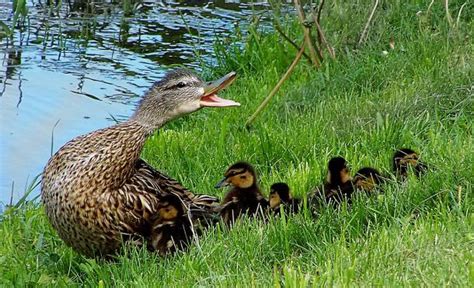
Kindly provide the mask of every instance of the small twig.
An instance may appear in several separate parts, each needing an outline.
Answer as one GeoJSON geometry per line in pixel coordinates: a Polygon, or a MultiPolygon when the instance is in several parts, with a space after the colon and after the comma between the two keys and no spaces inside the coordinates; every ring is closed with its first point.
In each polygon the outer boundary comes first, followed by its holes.
{"type": "Polygon", "coordinates": [[[314,9],[312,12],[313,19],[315,23],[317,30],[318,51],[321,61],[322,61],[324,57],[323,52],[323,40],[324,36],[322,30],[320,26],[320,20],[322,9],[324,4],[324,0],[321,0],[317,8],[316,7],[317,13],[315,17],[314,13],[314,9]]]}
{"type": "Polygon", "coordinates": [[[371,22],[379,3],[379,0],[375,0],[375,2],[372,10],[369,16],[366,24],[362,32],[359,40],[358,45],[360,45],[366,40],[369,27],[371,22]]]}
{"type": "Polygon", "coordinates": [[[192,236],[197,248],[198,248],[199,251],[202,251],[201,248],[199,240],[199,238],[194,227],[193,219],[191,211],[191,207],[182,199],[182,195],[180,195],[174,192],[170,192],[175,196],[178,197],[178,198],[186,211],[186,216],[190,224],[190,228],[193,235],[192,236]]]}
{"type": "Polygon", "coordinates": [[[311,37],[311,32],[309,27],[305,26],[306,17],[305,16],[304,11],[301,5],[300,0],[294,0],[294,4],[300,20],[300,24],[302,25],[304,34],[304,38],[307,46],[308,47],[310,56],[312,60],[313,65],[317,67],[321,66],[319,61],[311,37]]]}
{"type": "Polygon", "coordinates": [[[458,201],[458,205],[461,205],[462,193],[462,186],[458,186],[457,189],[458,187],[457,191],[458,193],[457,192],[458,196],[457,194],[458,201]]]}
{"type": "Polygon", "coordinates": [[[427,14],[430,13],[431,8],[435,1],[436,0],[432,0],[429,5],[426,12],[427,14]]]}
{"type": "Polygon", "coordinates": [[[452,25],[452,21],[453,21],[449,11],[449,0],[444,0],[444,4],[446,13],[447,20],[450,27],[454,26],[452,25]]]}
{"type": "Polygon", "coordinates": [[[115,118],[111,113],[108,113],[112,120],[117,124],[121,123],[120,122],[120,121],[115,118]]]}
{"type": "Polygon", "coordinates": [[[459,27],[459,25],[461,14],[463,10],[467,3],[466,1],[465,3],[461,5],[460,9],[459,9],[456,21],[456,27],[459,27]]]}
{"type": "Polygon", "coordinates": [[[295,58],[285,73],[276,85],[269,94],[263,101],[259,106],[255,112],[249,118],[244,125],[248,128],[258,115],[265,107],[277,92],[282,85],[288,78],[291,74],[299,61],[300,60],[305,48],[305,44],[303,43],[300,48],[295,58]]]}
{"type": "Polygon", "coordinates": [[[14,193],[14,181],[12,181],[12,186],[10,195],[10,199],[9,206],[13,206],[13,201],[14,195],[13,197],[14,193]]]}
{"type": "Polygon", "coordinates": [[[318,23],[320,23],[320,19],[323,6],[325,2],[324,0],[321,0],[320,4],[318,5],[317,12],[317,18],[316,18],[318,23]]]}
{"type": "MultiPolygon", "coordinates": [[[[279,32],[282,37],[286,40],[294,47],[298,50],[301,48],[292,40],[287,36],[281,28],[281,26],[276,22],[275,21],[274,26],[277,32],[279,32]]],[[[307,55],[304,51],[303,53],[303,56],[309,61],[312,63],[312,61],[308,54],[307,55]]]]}
{"type": "MultiPolygon", "coordinates": [[[[316,9],[316,15],[314,15],[314,10],[312,14],[314,20],[317,25],[317,27],[320,22],[320,20],[322,9],[324,4],[324,0],[321,0],[321,1],[316,9]]],[[[322,38],[320,33],[320,29],[318,29],[318,42],[319,46],[322,46],[322,38]]]]}
{"type": "Polygon", "coordinates": [[[318,42],[320,47],[325,46],[329,53],[331,57],[331,58],[335,59],[335,54],[333,49],[326,40],[325,35],[320,25],[320,18],[321,12],[324,2],[324,0],[322,0],[319,6],[318,7],[317,14],[313,13],[311,13],[313,17],[313,19],[316,25],[318,33],[318,42]]]}
{"type": "Polygon", "coordinates": [[[50,156],[54,155],[53,154],[54,146],[54,131],[58,124],[59,124],[60,120],[59,118],[56,123],[54,125],[51,132],[51,139],[50,152],[50,156]]]}

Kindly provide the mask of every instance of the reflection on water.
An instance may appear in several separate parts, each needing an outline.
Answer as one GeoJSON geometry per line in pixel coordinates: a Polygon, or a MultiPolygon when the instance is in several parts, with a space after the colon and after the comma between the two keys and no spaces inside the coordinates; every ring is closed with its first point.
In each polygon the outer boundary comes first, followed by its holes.
{"type": "MultiPolygon", "coordinates": [[[[30,25],[23,29],[16,29],[14,40],[0,39],[1,54],[0,83],[0,202],[9,203],[11,194],[14,201],[22,196],[28,181],[41,172],[51,154],[71,138],[112,124],[113,119],[123,119],[130,115],[138,96],[170,66],[178,64],[199,69],[200,61],[196,55],[203,55],[207,61],[212,61],[212,45],[216,36],[225,37],[237,26],[247,23],[253,13],[265,13],[268,7],[265,1],[227,1],[146,1],[128,8],[115,6],[108,1],[96,1],[93,7],[90,1],[63,1],[64,5],[60,9],[44,4],[52,1],[28,1],[30,25]]],[[[0,0],[0,20],[11,26],[12,9],[9,1],[0,0]]]]}

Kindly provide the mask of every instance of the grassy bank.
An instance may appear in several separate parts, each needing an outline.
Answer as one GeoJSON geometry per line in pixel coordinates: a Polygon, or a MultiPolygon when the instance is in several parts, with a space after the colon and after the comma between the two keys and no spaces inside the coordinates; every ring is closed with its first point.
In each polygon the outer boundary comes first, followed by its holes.
{"type": "MultiPolygon", "coordinates": [[[[0,218],[0,285],[25,285],[152,286],[253,286],[358,285],[417,286],[450,285],[466,287],[474,281],[474,222],[472,188],[474,149],[472,136],[474,115],[472,52],[472,3],[466,6],[457,23],[457,13],[464,1],[452,1],[453,26],[447,23],[443,5],[436,3],[428,14],[425,1],[386,1],[377,13],[366,44],[356,50],[354,45],[367,17],[370,1],[351,5],[335,0],[324,17],[323,26],[337,52],[337,60],[326,61],[318,71],[303,61],[250,131],[242,128],[246,119],[272,87],[292,60],[295,51],[276,34],[259,32],[258,28],[243,39],[222,39],[225,43],[216,44],[219,65],[205,70],[209,76],[237,69],[240,76],[236,83],[225,92],[225,97],[241,101],[242,107],[235,109],[202,111],[172,123],[151,138],[143,152],[144,158],[195,191],[222,196],[224,192],[213,188],[228,165],[237,160],[246,160],[256,165],[263,189],[267,192],[270,183],[287,180],[297,196],[301,196],[324,179],[326,162],[334,155],[344,156],[354,169],[368,165],[390,171],[390,158],[395,147],[410,147],[418,151],[432,169],[422,180],[410,179],[406,183],[387,185],[383,195],[371,198],[360,196],[350,208],[344,207],[342,211],[324,210],[317,221],[304,214],[288,219],[276,219],[267,224],[243,221],[231,231],[212,230],[187,252],[163,259],[142,250],[125,249],[124,256],[114,263],[85,259],[65,246],[49,225],[41,208],[34,204],[6,211],[0,218]],[[245,40],[243,51],[230,43],[245,40]],[[389,49],[390,36],[395,40],[395,49],[389,49]]],[[[286,31],[294,37],[299,37],[299,27],[290,23],[286,31]]]]}

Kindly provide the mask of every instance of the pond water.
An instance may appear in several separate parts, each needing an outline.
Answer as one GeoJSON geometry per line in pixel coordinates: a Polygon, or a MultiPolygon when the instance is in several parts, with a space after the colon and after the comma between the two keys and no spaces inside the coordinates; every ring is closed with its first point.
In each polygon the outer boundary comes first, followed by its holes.
{"type": "MultiPolygon", "coordinates": [[[[1,58],[0,79],[0,203],[7,204],[17,201],[24,194],[26,187],[36,175],[40,174],[50,155],[65,143],[76,136],[113,124],[116,119],[124,119],[130,115],[139,96],[172,65],[178,64],[199,70],[199,62],[195,52],[199,52],[208,61],[212,61],[213,44],[217,36],[224,37],[234,32],[236,26],[244,27],[256,13],[265,14],[269,5],[263,1],[162,1],[144,2],[132,8],[131,16],[127,16],[122,5],[117,6],[108,1],[95,1],[95,7],[85,5],[86,1],[63,1],[63,8],[45,7],[43,2],[27,0],[29,24],[22,29],[15,29],[13,40],[0,39],[1,58]]],[[[12,7],[10,1],[0,0],[0,20],[11,28],[12,18],[12,7]]],[[[38,195],[40,188],[36,188],[32,196],[38,195]]]]}

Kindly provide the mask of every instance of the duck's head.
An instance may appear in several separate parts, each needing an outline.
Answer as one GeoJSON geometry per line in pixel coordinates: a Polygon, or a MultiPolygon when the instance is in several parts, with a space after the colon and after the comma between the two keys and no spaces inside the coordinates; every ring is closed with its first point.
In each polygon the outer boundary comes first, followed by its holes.
{"type": "Polygon", "coordinates": [[[397,149],[392,159],[394,172],[399,175],[403,176],[407,176],[408,170],[411,166],[415,171],[416,176],[419,176],[427,170],[428,166],[424,163],[419,160],[419,156],[414,150],[407,148],[397,149]]]}
{"type": "Polygon", "coordinates": [[[277,208],[282,203],[288,203],[291,199],[290,189],[288,185],[286,183],[280,182],[279,183],[275,183],[271,186],[270,190],[269,201],[270,207],[273,209],[277,208]]]}
{"type": "Polygon", "coordinates": [[[173,119],[196,111],[204,107],[222,107],[239,106],[240,104],[234,101],[221,98],[217,96],[217,92],[223,89],[232,83],[235,79],[236,73],[232,72],[215,81],[205,82],[199,77],[191,71],[184,69],[177,69],[167,73],[161,80],[156,82],[145,94],[132,118],[144,126],[151,128],[158,128],[168,121],[173,119]]]}
{"type": "Polygon", "coordinates": [[[184,210],[183,205],[180,198],[175,195],[168,195],[161,198],[160,205],[158,212],[160,219],[168,221],[170,221],[174,220],[180,216],[184,215],[184,210]]]}
{"type": "Polygon", "coordinates": [[[405,173],[409,166],[416,167],[417,164],[418,166],[418,155],[414,150],[406,148],[401,148],[403,149],[398,149],[394,154],[392,161],[393,161],[393,168],[396,173],[405,173]]]}
{"type": "Polygon", "coordinates": [[[239,188],[243,189],[252,187],[256,185],[257,180],[255,171],[253,167],[249,163],[243,162],[237,162],[229,167],[224,174],[224,178],[220,182],[216,184],[215,188],[219,188],[230,185],[239,188]]]}
{"type": "Polygon", "coordinates": [[[365,167],[358,170],[354,178],[353,179],[354,186],[359,189],[367,191],[372,191],[375,187],[375,186],[381,182],[382,178],[380,174],[376,169],[368,167],[365,167]]]}
{"type": "Polygon", "coordinates": [[[344,184],[351,180],[350,171],[346,160],[342,157],[334,157],[328,162],[328,167],[327,182],[336,185],[340,184],[344,184]]]}

